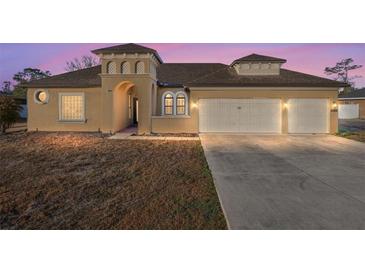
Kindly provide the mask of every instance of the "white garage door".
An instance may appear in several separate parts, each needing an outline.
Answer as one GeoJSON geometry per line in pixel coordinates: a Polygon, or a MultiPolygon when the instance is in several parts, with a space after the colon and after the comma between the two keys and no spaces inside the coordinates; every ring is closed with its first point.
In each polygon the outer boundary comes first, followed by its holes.
{"type": "Polygon", "coordinates": [[[338,118],[341,119],[354,119],[359,118],[359,104],[340,104],[338,110],[338,118]]]}
{"type": "Polygon", "coordinates": [[[233,132],[256,133],[281,133],[281,103],[280,99],[199,99],[199,124],[200,132],[233,132]]]}
{"type": "Polygon", "coordinates": [[[329,133],[329,115],[330,111],[329,106],[329,99],[289,99],[288,102],[288,133],[329,133]]]}

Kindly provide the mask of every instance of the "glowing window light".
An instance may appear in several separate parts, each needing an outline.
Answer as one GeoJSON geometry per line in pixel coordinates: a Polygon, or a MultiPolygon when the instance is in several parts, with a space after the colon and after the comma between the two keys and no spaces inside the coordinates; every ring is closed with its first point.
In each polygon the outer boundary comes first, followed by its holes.
{"type": "Polygon", "coordinates": [[[68,121],[80,121],[84,119],[84,100],[82,95],[62,95],[61,98],[61,120],[68,121]]]}

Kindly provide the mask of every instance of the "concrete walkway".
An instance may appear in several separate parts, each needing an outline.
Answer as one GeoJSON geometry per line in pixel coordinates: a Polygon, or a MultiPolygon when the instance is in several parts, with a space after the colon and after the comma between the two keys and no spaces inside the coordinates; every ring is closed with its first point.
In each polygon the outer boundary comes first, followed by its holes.
{"type": "Polygon", "coordinates": [[[116,133],[113,135],[108,138],[110,139],[126,139],[133,135],[137,133],[137,127],[128,127],[121,131],[116,133]]]}
{"type": "Polygon", "coordinates": [[[190,137],[170,136],[163,136],[145,135],[137,136],[137,128],[135,127],[129,127],[120,132],[117,133],[109,137],[109,139],[118,139],[139,140],[152,140],[173,141],[198,141],[201,139],[198,137],[190,137]]]}
{"type": "Polygon", "coordinates": [[[235,229],[365,229],[365,144],[335,136],[323,135],[288,136],[284,135],[200,135],[207,160],[213,175],[218,194],[230,228],[235,229]]]}

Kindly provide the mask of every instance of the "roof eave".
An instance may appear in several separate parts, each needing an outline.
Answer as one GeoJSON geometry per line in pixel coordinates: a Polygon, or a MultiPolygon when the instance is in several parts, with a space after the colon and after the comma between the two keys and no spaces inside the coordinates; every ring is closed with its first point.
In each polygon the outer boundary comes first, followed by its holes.
{"type": "Polygon", "coordinates": [[[235,65],[235,64],[242,63],[250,63],[254,62],[259,63],[278,63],[283,64],[287,62],[286,60],[279,61],[277,60],[269,60],[271,61],[265,60],[242,60],[236,59],[238,60],[234,60],[230,65],[231,67],[235,65]]]}
{"type": "MultiPolygon", "coordinates": [[[[102,49],[95,49],[97,50],[92,50],[91,52],[96,55],[103,54],[109,54],[118,53],[116,54],[120,53],[122,54],[125,53],[129,53],[131,52],[126,52],[110,50],[104,49],[106,50],[102,49]]],[[[153,51],[149,52],[149,53],[154,55],[158,60],[162,65],[163,61],[161,57],[160,56],[157,51],[154,52],[153,51]]],[[[138,53],[140,52],[135,52],[138,53]]]]}
{"type": "Polygon", "coordinates": [[[51,85],[47,84],[41,85],[42,84],[38,84],[36,85],[23,85],[20,87],[29,88],[27,89],[32,88],[88,88],[101,87],[101,85],[99,84],[75,85],[51,85]]]}

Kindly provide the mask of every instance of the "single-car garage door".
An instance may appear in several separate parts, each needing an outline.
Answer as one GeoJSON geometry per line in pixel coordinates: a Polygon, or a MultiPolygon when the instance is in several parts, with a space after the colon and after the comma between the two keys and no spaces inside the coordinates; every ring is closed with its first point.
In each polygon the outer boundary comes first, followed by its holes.
{"type": "Polygon", "coordinates": [[[289,99],[288,102],[288,133],[329,133],[329,115],[330,111],[329,106],[329,99],[289,99]]]}
{"type": "Polygon", "coordinates": [[[281,133],[281,99],[199,99],[199,126],[200,132],[233,132],[256,133],[281,133]]]}

